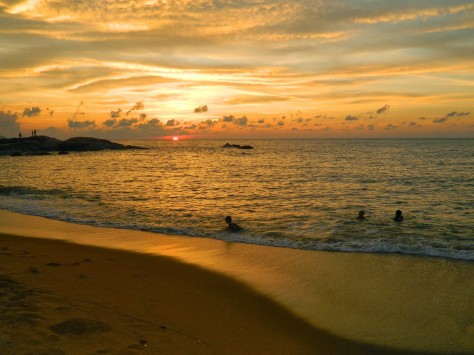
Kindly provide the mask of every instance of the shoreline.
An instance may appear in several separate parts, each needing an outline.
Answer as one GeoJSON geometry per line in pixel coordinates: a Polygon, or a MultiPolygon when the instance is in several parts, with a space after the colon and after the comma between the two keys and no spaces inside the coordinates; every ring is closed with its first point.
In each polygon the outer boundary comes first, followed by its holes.
{"type": "MultiPolygon", "coordinates": [[[[231,243],[202,238],[175,236],[77,225],[4,211],[0,211],[0,233],[28,237],[67,240],[70,249],[79,249],[86,246],[71,243],[91,245],[111,253],[135,252],[130,259],[164,258],[170,263],[177,263],[180,267],[200,270],[215,276],[207,275],[204,279],[222,278],[228,282],[234,282],[247,289],[246,294],[251,293],[280,308],[276,313],[285,313],[305,324],[305,332],[318,339],[326,337],[323,342],[336,343],[340,346],[350,344],[352,352],[370,353],[374,351],[385,353],[401,353],[405,350],[429,353],[468,353],[474,351],[474,309],[468,295],[473,294],[474,286],[468,280],[474,269],[474,263],[394,255],[377,255],[346,253],[317,252],[231,243]]],[[[326,346],[309,342],[304,345],[315,346],[313,350],[322,349],[326,346]]],[[[54,242],[39,239],[39,246],[54,242]]],[[[232,296],[227,296],[229,304],[238,301],[232,296]]],[[[173,289],[175,280],[169,280],[167,287],[173,289]]],[[[232,307],[226,307],[222,314],[228,314],[232,307]]],[[[280,339],[288,329],[280,329],[280,339]]],[[[302,339],[291,332],[293,339],[302,339]]],[[[188,278],[188,283],[192,285],[194,280],[188,278]]],[[[269,325],[262,317],[262,324],[269,325]]],[[[244,316],[249,313],[245,307],[244,316]]]]}

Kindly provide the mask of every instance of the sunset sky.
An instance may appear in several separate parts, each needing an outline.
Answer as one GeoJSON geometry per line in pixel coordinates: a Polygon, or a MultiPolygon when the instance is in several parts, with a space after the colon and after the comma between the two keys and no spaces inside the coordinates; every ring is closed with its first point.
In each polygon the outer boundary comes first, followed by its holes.
{"type": "Polygon", "coordinates": [[[268,0],[88,0],[0,0],[0,136],[29,135],[34,128],[41,134],[55,137],[90,136],[112,139],[159,138],[171,136],[200,138],[460,137],[474,137],[474,1],[450,0],[300,0],[290,1],[268,0]]]}

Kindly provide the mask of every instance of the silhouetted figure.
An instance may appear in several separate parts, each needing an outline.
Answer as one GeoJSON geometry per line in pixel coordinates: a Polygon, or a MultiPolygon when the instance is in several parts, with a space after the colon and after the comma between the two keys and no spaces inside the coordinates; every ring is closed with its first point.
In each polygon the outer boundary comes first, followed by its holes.
{"type": "Polygon", "coordinates": [[[19,134],[19,137],[21,140],[22,136],[21,131],[19,134]]]}
{"type": "Polygon", "coordinates": [[[38,135],[37,134],[37,131],[36,130],[32,131],[34,132],[34,136],[38,135]]]}
{"type": "Polygon", "coordinates": [[[397,210],[395,214],[394,221],[399,222],[403,221],[404,217],[402,216],[402,212],[401,210],[397,210]]]}
{"type": "Polygon", "coordinates": [[[366,213],[362,210],[360,211],[359,212],[357,219],[362,220],[366,219],[365,218],[364,214],[366,213]]]}
{"type": "Polygon", "coordinates": [[[228,225],[228,230],[232,232],[237,232],[241,230],[242,228],[240,226],[233,222],[231,216],[226,216],[225,219],[225,221],[228,225]]]}
{"type": "Polygon", "coordinates": [[[31,134],[31,136],[34,136],[34,131],[32,129],[31,134]]]}

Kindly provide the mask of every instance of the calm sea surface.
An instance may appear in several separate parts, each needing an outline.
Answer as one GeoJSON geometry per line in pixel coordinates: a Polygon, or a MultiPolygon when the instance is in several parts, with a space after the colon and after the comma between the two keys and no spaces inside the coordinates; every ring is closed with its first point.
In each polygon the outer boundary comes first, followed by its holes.
{"type": "Polygon", "coordinates": [[[254,146],[254,150],[242,150],[222,147],[226,141],[207,140],[122,142],[150,148],[143,150],[89,152],[46,156],[0,157],[0,209],[83,224],[206,237],[230,241],[304,249],[355,252],[398,253],[474,260],[474,139],[375,140],[244,140],[227,142],[254,146]],[[227,233],[224,219],[229,214],[244,230],[239,233],[227,233]],[[405,220],[400,223],[392,221],[396,209],[402,209],[405,220]],[[362,221],[356,219],[359,210],[364,210],[367,218],[362,221]]]}

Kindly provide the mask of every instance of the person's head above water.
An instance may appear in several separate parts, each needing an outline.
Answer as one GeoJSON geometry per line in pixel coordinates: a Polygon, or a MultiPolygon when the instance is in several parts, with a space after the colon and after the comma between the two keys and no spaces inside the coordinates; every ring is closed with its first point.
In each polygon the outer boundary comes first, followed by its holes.
{"type": "Polygon", "coordinates": [[[225,221],[228,225],[228,230],[233,232],[237,232],[241,230],[242,228],[240,226],[233,222],[231,216],[226,216],[224,219],[225,221]]]}
{"type": "Polygon", "coordinates": [[[364,215],[365,213],[362,209],[361,212],[360,210],[357,218],[360,219],[365,219],[364,215]]]}
{"type": "Polygon", "coordinates": [[[397,221],[401,221],[403,220],[402,211],[400,210],[396,210],[395,216],[394,220],[397,221]]]}

